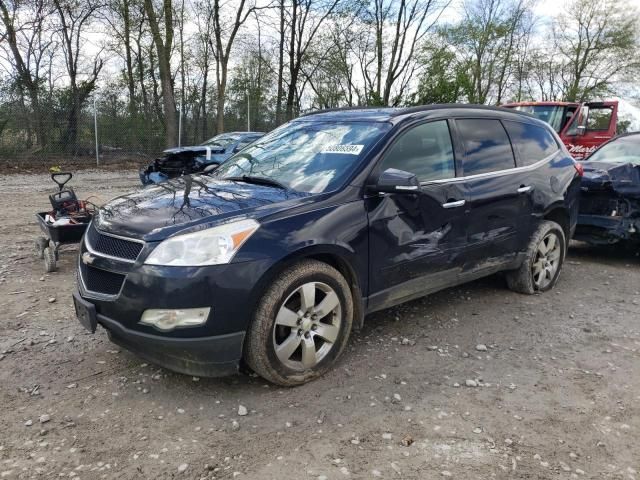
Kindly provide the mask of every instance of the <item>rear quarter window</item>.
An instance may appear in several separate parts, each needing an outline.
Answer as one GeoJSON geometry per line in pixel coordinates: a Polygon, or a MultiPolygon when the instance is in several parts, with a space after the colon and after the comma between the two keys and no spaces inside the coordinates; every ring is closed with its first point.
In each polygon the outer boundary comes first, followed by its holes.
{"type": "Polygon", "coordinates": [[[553,135],[546,128],[526,123],[508,121],[504,121],[504,125],[511,139],[512,144],[518,153],[518,165],[523,166],[530,165],[542,160],[552,154],[558,151],[559,147],[553,135]]]}
{"type": "Polygon", "coordinates": [[[496,119],[457,119],[456,124],[465,148],[465,156],[463,162],[464,176],[474,175],[510,169],[515,167],[515,161],[512,147],[508,136],[501,122],[496,119]]]}

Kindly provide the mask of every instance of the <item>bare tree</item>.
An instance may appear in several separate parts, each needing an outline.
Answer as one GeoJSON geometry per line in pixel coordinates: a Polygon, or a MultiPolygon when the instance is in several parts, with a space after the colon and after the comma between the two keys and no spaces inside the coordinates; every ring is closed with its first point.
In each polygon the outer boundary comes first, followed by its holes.
{"type": "Polygon", "coordinates": [[[283,110],[282,106],[284,94],[284,81],[283,77],[284,73],[284,56],[286,36],[286,31],[285,27],[286,23],[286,13],[285,0],[279,0],[278,8],[279,16],[279,33],[278,56],[277,88],[276,105],[276,124],[279,125],[283,122],[283,110]]]}
{"type": "Polygon", "coordinates": [[[200,119],[200,136],[203,141],[209,132],[207,104],[208,106],[209,81],[209,73],[211,65],[212,53],[211,41],[213,29],[213,9],[207,8],[208,3],[206,0],[202,3],[196,3],[196,23],[198,31],[196,36],[197,52],[197,57],[195,63],[201,74],[200,96],[198,107],[198,115],[200,119]]]}
{"type": "Polygon", "coordinates": [[[466,93],[469,103],[500,103],[506,93],[515,71],[515,52],[521,48],[531,31],[531,20],[530,9],[525,0],[518,0],[514,2],[507,0],[469,0],[464,5],[464,16],[461,22],[446,30],[447,41],[456,49],[459,62],[465,65],[468,72],[469,82],[466,93]]]}
{"type": "Polygon", "coordinates": [[[286,119],[291,120],[297,112],[296,105],[301,94],[298,90],[298,83],[307,52],[316,38],[320,29],[331,15],[335,13],[342,0],[292,0],[291,7],[287,12],[287,20],[284,26],[287,32],[288,40],[288,71],[289,77],[286,100],[286,119]]]}
{"type": "Polygon", "coordinates": [[[18,2],[9,3],[10,10],[4,0],[0,0],[0,14],[5,30],[2,40],[6,40],[9,50],[19,89],[26,90],[31,106],[35,120],[36,141],[39,147],[45,147],[48,139],[44,116],[42,109],[40,96],[42,77],[41,67],[48,57],[49,52],[54,42],[45,30],[45,21],[49,12],[45,0],[35,0],[27,5],[30,12],[26,12],[29,19],[26,29],[16,25],[18,9],[18,2]]]}
{"type": "Polygon", "coordinates": [[[224,112],[230,55],[239,30],[245,23],[256,7],[252,0],[240,0],[236,4],[225,3],[220,0],[212,0],[213,16],[212,14],[213,26],[212,52],[216,61],[217,110],[216,116],[217,132],[224,132],[224,112]],[[230,14],[234,10],[236,15],[230,14]],[[231,18],[230,23],[225,20],[231,18]]]}
{"type": "Polygon", "coordinates": [[[640,26],[638,11],[628,2],[620,0],[613,0],[605,3],[598,0],[572,0],[559,18],[554,33],[556,50],[565,66],[562,71],[562,79],[564,86],[564,96],[567,101],[582,100],[606,92],[613,81],[640,69],[638,34],[640,26]]]}
{"type": "MultiPolygon", "coordinates": [[[[165,130],[165,143],[167,147],[176,146],[178,134],[177,115],[173,80],[171,68],[171,55],[173,43],[173,32],[174,28],[172,0],[162,0],[162,8],[158,13],[152,0],[144,0],[144,8],[147,16],[147,20],[151,31],[154,45],[157,52],[158,68],[162,93],[163,115],[165,130]],[[164,33],[160,31],[160,19],[164,19],[164,33]]],[[[153,90],[157,99],[157,89],[153,90]]]]}
{"type": "Polygon", "coordinates": [[[135,0],[111,0],[108,4],[108,10],[103,17],[103,21],[110,27],[114,40],[112,48],[113,52],[122,57],[124,62],[124,76],[128,93],[128,103],[129,115],[134,116],[137,112],[136,81],[136,76],[134,72],[134,65],[135,47],[133,36],[143,19],[136,7],[135,0]]]}
{"type": "Polygon", "coordinates": [[[61,140],[66,149],[76,150],[77,145],[78,123],[81,110],[88,97],[94,90],[98,76],[103,66],[103,61],[100,54],[96,55],[92,62],[86,61],[90,66],[88,70],[85,66],[86,57],[83,56],[84,36],[95,16],[102,4],[91,1],[63,0],[53,0],[54,10],[57,14],[58,32],[61,39],[62,51],[69,83],[69,98],[67,108],[67,128],[61,140]]]}
{"type": "Polygon", "coordinates": [[[416,68],[415,57],[416,48],[432,28],[442,12],[450,2],[440,5],[434,0],[373,0],[373,9],[367,11],[366,19],[369,26],[367,38],[358,54],[363,75],[368,91],[368,103],[383,105],[396,105],[400,103],[416,68]]]}

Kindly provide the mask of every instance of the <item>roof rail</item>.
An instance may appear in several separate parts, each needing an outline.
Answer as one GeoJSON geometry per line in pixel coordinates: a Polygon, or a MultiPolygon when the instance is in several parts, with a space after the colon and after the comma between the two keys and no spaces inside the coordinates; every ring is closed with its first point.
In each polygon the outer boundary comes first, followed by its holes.
{"type": "Polygon", "coordinates": [[[351,106],[349,107],[343,107],[326,109],[322,109],[316,110],[299,115],[297,118],[305,117],[319,114],[337,112],[343,111],[366,110],[385,110],[396,109],[400,107],[371,106],[351,106]]]}
{"type": "Polygon", "coordinates": [[[534,118],[534,116],[528,113],[498,106],[494,106],[475,104],[453,103],[447,104],[434,104],[406,107],[363,106],[347,107],[317,110],[300,115],[298,118],[320,114],[345,111],[364,110],[385,110],[389,111],[389,116],[392,117],[435,110],[445,109],[468,108],[478,109],[491,111],[508,112],[534,118]]]}

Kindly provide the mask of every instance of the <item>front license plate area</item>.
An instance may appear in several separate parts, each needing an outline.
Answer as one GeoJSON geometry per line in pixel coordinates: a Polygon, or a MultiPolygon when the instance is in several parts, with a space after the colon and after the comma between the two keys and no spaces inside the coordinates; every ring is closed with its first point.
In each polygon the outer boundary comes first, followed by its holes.
{"type": "Polygon", "coordinates": [[[81,299],[74,295],[73,298],[76,315],[79,321],[86,329],[92,333],[95,333],[97,326],[97,320],[95,306],[92,304],[81,299]]]}

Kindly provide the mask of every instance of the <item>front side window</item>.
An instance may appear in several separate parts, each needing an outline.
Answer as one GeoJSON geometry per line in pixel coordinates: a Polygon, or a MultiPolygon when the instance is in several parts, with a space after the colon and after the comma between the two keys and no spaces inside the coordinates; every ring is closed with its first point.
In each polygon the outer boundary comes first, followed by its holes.
{"type": "Polygon", "coordinates": [[[292,190],[309,193],[317,193],[334,190],[343,184],[346,179],[354,170],[367,150],[373,145],[391,128],[391,124],[379,122],[314,121],[311,116],[309,120],[298,120],[284,125],[261,138],[230,158],[215,171],[214,176],[221,179],[247,176],[258,177],[275,181],[292,190]]]}
{"type": "Polygon", "coordinates": [[[412,128],[400,136],[385,155],[381,165],[382,170],[393,168],[413,173],[417,176],[419,181],[424,182],[450,178],[455,177],[455,166],[452,143],[446,119],[423,124],[412,128]]]}
{"type": "Polygon", "coordinates": [[[550,131],[540,126],[519,122],[505,121],[504,125],[509,135],[513,145],[517,150],[519,154],[519,164],[524,166],[533,164],[545,158],[559,150],[558,145],[550,131]]]}
{"type": "Polygon", "coordinates": [[[465,157],[463,163],[464,175],[467,176],[515,168],[515,161],[510,141],[504,128],[499,120],[491,119],[463,119],[455,121],[462,138],[465,149],[465,157]]]}

